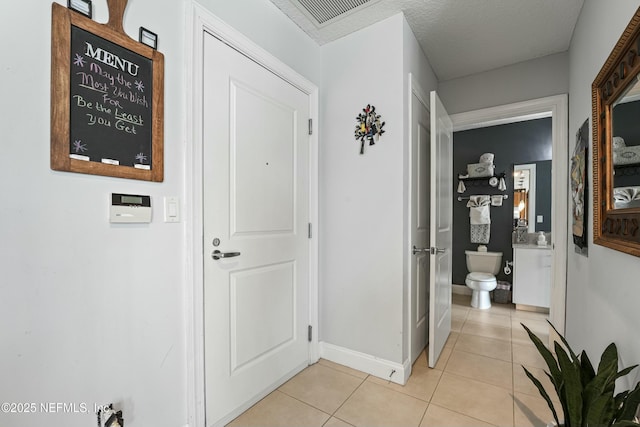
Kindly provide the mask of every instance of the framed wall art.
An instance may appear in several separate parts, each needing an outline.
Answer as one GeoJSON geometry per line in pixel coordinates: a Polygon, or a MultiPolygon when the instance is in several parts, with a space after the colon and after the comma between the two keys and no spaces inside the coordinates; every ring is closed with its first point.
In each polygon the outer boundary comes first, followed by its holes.
{"type": "Polygon", "coordinates": [[[55,170],[161,182],[163,178],[164,78],[164,56],[154,48],[130,38],[123,30],[122,21],[127,0],[108,0],[109,20],[107,24],[100,24],[77,12],[56,3],[52,4],[51,131],[51,168],[55,170]]]}
{"type": "Polygon", "coordinates": [[[587,247],[587,226],[588,222],[587,218],[588,206],[588,178],[587,167],[588,163],[589,129],[589,120],[587,119],[580,128],[576,134],[576,146],[571,160],[570,171],[570,175],[572,207],[572,227],[573,241],[576,248],[576,252],[586,255],[587,247]]]}

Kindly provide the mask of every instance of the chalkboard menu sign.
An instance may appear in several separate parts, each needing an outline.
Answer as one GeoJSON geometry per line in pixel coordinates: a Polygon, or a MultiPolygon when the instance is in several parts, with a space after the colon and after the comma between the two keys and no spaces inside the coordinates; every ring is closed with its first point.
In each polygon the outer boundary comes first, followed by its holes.
{"type": "Polygon", "coordinates": [[[163,181],[163,56],[154,49],[129,38],[122,29],[121,18],[127,0],[110,0],[110,22],[105,25],[96,23],[90,19],[55,3],[53,4],[52,47],[52,82],[51,169],[154,181],[163,181]]]}

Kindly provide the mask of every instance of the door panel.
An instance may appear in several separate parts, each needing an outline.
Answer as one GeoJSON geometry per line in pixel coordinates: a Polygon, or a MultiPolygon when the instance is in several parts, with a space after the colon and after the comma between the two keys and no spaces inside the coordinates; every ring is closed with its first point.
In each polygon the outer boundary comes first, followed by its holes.
{"type": "Polygon", "coordinates": [[[309,241],[307,236],[309,171],[307,123],[309,115],[309,96],[209,34],[204,39],[203,168],[204,317],[206,425],[217,425],[248,402],[273,390],[288,378],[308,365],[309,349],[306,330],[309,322],[309,241]],[[212,251],[219,251],[218,260],[212,257],[212,251]]]}
{"type": "MultiPolygon", "coordinates": [[[[424,101],[415,91],[412,95],[412,116],[411,121],[412,137],[411,218],[411,241],[413,246],[419,249],[427,249],[429,244],[430,218],[429,198],[430,186],[430,121],[429,112],[424,101]]],[[[420,251],[412,255],[411,268],[411,361],[415,361],[427,344],[428,334],[428,294],[429,272],[429,256],[427,252],[420,251]]]]}
{"type": "Polygon", "coordinates": [[[231,136],[231,163],[235,169],[231,171],[232,187],[235,180],[235,198],[232,202],[232,225],[234,233],[271,232],[293,232],[296,202],[294,189],[296,126],[296,111],[263,93],[259,93],[236,81],[231,81],[231,89],[232,127],[234,131],[231,136]],[[260,207],[259,211],[255,209],[256,205],[260,207]]]}
{"type": "Polygon", "coordinates": [[[429,366],[433,368],[437,362],[451,331],[452,254],[452,214],[453,192],[452,151],[453,138],[452,123],[435,91],[431,93],[431,209],[432,213],[431,222],[431,248],[429,314],[429,366]]]}
{"type": "Polygon", "coordinates": [[[231,324],[231,348],[232,374],[238,369],[243,368],[246,364],[260,362],[263,357],[289,343],[295,339],[295,263],[288,262],[283,264],[233,273],[230,278],[231,284],[230,300],[231,312],[230,320],[231,324]],[[277,300],[272,297],[278,295],[277,300]]]}

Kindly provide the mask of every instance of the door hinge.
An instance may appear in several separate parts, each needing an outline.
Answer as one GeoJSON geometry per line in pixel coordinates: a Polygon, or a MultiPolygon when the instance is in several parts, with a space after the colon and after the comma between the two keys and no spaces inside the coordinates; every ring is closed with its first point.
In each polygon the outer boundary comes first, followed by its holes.
{"type": "Polygon", "coordinates": [[[312,326],[310,325],[308,325],[308,342],[311,342],[312,340],[312,326]]]}
{"type": "Polygon", "coordinates": [[[313,236],[312,225],[311,223],[308,223],[308,237],[310,240],[313,236]]]}
{"type": "Polygon", "coordinates": [[[309,119],[308,124],[309,122],[309,135],[313,135],[313,123],[312,119],[309,119]]]}

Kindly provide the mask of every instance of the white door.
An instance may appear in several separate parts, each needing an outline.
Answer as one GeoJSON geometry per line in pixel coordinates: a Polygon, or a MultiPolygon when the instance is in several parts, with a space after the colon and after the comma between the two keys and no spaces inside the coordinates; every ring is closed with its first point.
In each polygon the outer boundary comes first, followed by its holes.
{"type": "Polygon", "coordinates": [[[453,173],[452,168],[453,136],[452,123],[436,92],[432,90],[431,95],[431,199],[431,228],[430,239],[431,249],[429,303],[429,366],[434,368],[451,331],[452,265],[452,214],[453,192],[453,173]]]}
{"type": "Polygon", "coordinates": [[[206,426],[218,424],[275,388],[308,365],[309,355],[307,328],[309,321],[308,240],[309,138],[308,134],[309,96],[209,34],[204,42],[203,163],[204,331],[205,361],[206,426]]]}
{"type": "Polygon", "coordinates": [[[426,104],[428,100],[421,97],[414,89],[412,96],[412,116],[411,120],[412,156],[411,199],[411,239],[413,256],[411,262],[411,361],[415,361],[427,344],[428,334],[428,298],[429,268],[429,256],[430,200],[429,196],[430,186],[430,117],[426,104]]]}

